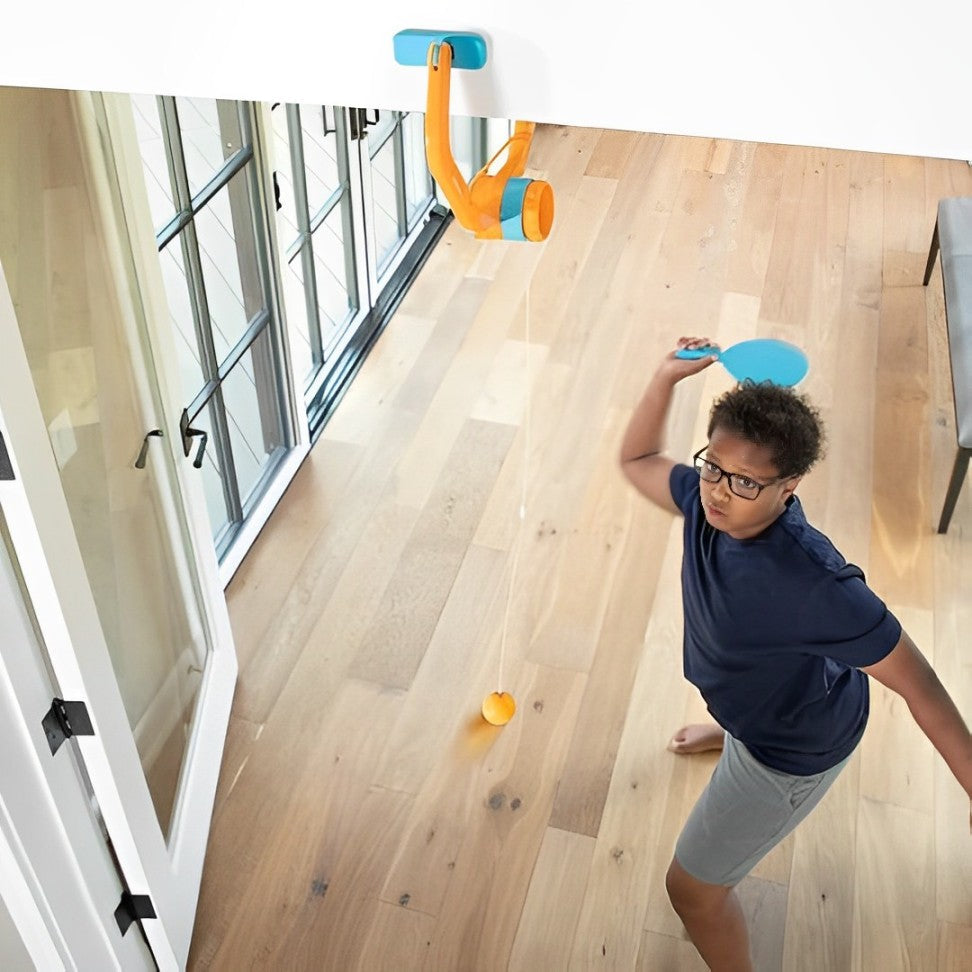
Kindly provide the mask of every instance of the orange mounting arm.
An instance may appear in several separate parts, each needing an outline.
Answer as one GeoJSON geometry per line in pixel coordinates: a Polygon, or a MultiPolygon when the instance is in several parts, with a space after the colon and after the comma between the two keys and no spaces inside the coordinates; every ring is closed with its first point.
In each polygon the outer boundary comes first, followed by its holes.
{"type": "Polygon", "coordinates": [[[477,233],[488,229],[493,222],[487,214],[476,210],[472,203],[471,191],[456,164],[452,154],[450,142],[450,116],[449,111],[452,50],[448,43],[430,45],[428,55],[428,90],[425,126],[426,153],[430,171],[449,201],[456,217],[462,226],[477,233]]]}
{"type": "Polygon", "coordinates": [[[453,52],[449,43],[430,44],[427,57],[428,90],[425,126],[426,153],[430,171],[448,200],[457,219],[463,227],[475,233],[477,238],[490,239],[513,238],[541,241],[548,236],[553,217],[553,192],[548,183],[535,180],[521,180],[519,200],[510,212],[504,214],[504,195],[510,180],[524,173],[535,126],[533,122],[517,121],[512,136],[468,185],[453,159],[450,141],[450,83],[453,52]],[[489,166],[508,148],[508,157],[495,176],[488,173],[489,166]],[[510,230],[510,215],[519,228],[510,230]]]}

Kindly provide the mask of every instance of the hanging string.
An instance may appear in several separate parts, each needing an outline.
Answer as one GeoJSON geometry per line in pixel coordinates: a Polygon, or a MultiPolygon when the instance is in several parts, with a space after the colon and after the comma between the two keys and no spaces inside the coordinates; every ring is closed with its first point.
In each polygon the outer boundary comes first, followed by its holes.
{"type": "Polygon", "coordinates": [[[520,498],[518,514],[519,524],[514,542],[510,578],[501,639],[499,658],[497,691],[504,692],[504,671],[509,618],[519,561],[526,515],[531,429],[531,388],[530,359],[531,342],[530,323],[530,292],[532,284],[532,278],[527,287],[525,297],[525,351],[524,374],[523,455],[520,498]]]}

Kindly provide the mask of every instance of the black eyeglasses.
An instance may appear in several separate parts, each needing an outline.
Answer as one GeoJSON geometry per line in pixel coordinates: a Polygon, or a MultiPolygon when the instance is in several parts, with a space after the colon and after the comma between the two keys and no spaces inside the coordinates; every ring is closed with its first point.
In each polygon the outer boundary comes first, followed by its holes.
{"type": "Polygon", "coordinates": [[[768,483],[760,483],[747,476],[737,473],[729,473],[714,463],[702,456],[708,446],[701,448],[693,457],[694,465],[702,480],[712,484],[718,483],[723,477],[727,479],[730,491],[735,495],[748,500],[755,500],[763,489],[784,477],[776,477],[768,483]]]}

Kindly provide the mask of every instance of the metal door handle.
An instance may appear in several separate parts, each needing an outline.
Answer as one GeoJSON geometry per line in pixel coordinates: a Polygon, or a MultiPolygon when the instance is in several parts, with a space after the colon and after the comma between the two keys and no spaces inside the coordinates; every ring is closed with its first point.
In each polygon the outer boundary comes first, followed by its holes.
{"type": "Polygon", "coordinates": [[[193,461],[193,466],[197,469],[201,468],[205,451],[208,441],[208,433],[203,430],[187,428],[185,433],[187,438],[200,437],[200,441],[196,455],[193,461]]]}
{"type": "Polygon", "coordinates": [[[142,469],[146,466],[147,454],[151,437],[163,437],[163,432],[159,429],[153,429],[146,434],[137,457],[134,464],[136,468],[142,469]]]}
{"type": "MultiPolygon", "coordinates": [[[[192,447],[192,441],[193,437],[199,437],[200,441],[196,456],[193,462],[195,468],[201,468],[204,454],[208,439],[208,432],[190,427],[191,419],[187,410],[184,410],[180,420],[180,428],[182,439],[184,454],[188,458],[192,447]]],[[[197,410],[196,415],[200,414],[197,410]]]]}

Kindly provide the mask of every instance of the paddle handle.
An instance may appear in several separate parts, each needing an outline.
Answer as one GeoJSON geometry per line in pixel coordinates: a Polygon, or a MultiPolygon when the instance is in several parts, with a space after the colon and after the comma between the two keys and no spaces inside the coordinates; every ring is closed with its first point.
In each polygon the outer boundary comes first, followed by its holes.
{"type": "Polygon", "coordinates": [[[698,348],[683,348],[676,351],[675,357],[683,359],[693,360],[711,356],[719,357],[719,349],[713,346],[709,345],[698,348]]]}

